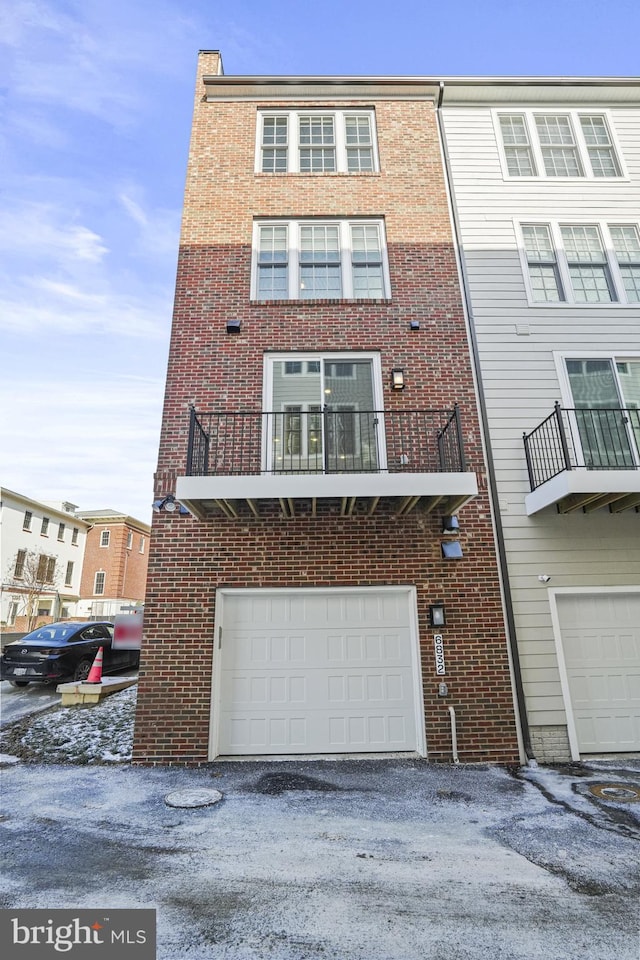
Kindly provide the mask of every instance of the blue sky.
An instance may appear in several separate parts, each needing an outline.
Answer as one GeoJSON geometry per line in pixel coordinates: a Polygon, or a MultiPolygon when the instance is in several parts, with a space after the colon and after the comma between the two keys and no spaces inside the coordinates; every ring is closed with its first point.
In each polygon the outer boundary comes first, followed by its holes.
{"type": "Polygon", "coordinates": [[[159,433],[197,50],[220,49],[226,74],[504,75],[637,75],[640,4],[635,0],[501,0],[397,1],[328,0],[316,5],[297,0],[0,0],[0,219],[1,481],[6,486],[36,498],[70,500],[84,509],[115,508],[148,522],[159,433]]]}

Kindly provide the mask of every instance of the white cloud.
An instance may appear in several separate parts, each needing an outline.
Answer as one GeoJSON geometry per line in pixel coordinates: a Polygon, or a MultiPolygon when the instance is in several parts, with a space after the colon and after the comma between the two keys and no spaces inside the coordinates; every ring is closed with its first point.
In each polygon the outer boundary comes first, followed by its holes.
{"type": "Polygon", "coordinates": [[[56,208],[53,203],[39,203],[32,200],[0,208],[0,251],[15,254],[19,252],[31,259],[47,258],[60,264],[71,264],[79,260],[95,263],[101,260],[108,251],[101,237],[86,226],[72,222],[69,214],[56,208]]]}

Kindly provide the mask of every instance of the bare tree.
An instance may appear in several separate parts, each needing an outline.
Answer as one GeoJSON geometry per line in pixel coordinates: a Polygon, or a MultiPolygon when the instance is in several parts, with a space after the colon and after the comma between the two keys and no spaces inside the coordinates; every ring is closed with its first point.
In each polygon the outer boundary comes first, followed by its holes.
{"type": "Polygon", "coordinates": [[[7,571],[8,587],[21,595],[22,599],[23,615],[28,616],[28,631],[34,630],[36,624],[40,598],[45,595],[57,590],[60,574],[59,564],[56,557],[32,550],[20,549],[9,563],[7,571]]]}

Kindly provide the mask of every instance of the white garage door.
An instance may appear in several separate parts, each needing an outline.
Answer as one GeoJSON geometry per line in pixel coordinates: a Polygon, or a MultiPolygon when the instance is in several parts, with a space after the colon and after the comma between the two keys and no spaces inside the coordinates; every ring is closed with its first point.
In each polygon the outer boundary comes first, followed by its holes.
{"type": "Polygon", "coordinates": [[[640,595],[624,593],[558,596],[558,612],[571,701],[580,753],[640,751],[640,595]]]}
{"type": "Polygon", "coordinates": [[[349,753],[354,752],[414,751],[419,748],[416,717],[418,656],[415,623],[415,596],[412,590],[389,588],[385,590],[360,590],[222,591],[221,631],[214,669],[217,679],[214,696],[213,755],[349,753]]]}

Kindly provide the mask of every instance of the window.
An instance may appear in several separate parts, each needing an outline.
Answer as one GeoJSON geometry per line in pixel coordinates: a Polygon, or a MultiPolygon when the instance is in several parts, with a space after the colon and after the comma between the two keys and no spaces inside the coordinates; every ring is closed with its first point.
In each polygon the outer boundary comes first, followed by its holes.
{"type": "Polygon", "coordinates": [[[56,558],[41,554],[38,559],[37,574],[37,580],[42,583],[49,583],[53,582],[55,578],[56,558]]]}
{"type": "Polygon", "coordinates": [[[620,270],[628,302],[640,302],[640,237],[637,226],[632,225],[624,226],[610,225],[610,230],[613,246],[620,270]]]}
{"type": "Polygon", "coordinates": [[[292,173],[361,173],[378,172],[374,115],[373,110],[307,110],[262,112],[258,116],[258,145],[256,163],[256,172],[281,174],[292,173]]]}
{"type": "Polygon", "coordinates": [[[41,525],[41,535],[48,536],[49,518],[43,517],[41,525]]]}
{"type": "Polygon", "coordinates": [[[14,577],[17,579],[22,579],[24,574],[24,569],[27,555],[27,551],[23,549],[17,551],[14,570],[14,577]]]}
{"type": "Polygon", "coordinates": [[[58,535],[57,539],[60,541],[64,540],[65,529],[65,525],[64,523],[60,523],[58,529],[58,535]]]}
{"type": "Polygon", "coordinates": [[[579,178],[596,179],[621,177],[623,173],[606,115],[567,111],[552,113],[523,110],[510,113],[497,113],[497,122],[503,154],[505,172],[508,177],[579,178]]]}
{"type": "Polygon", "coordinates": [[[7,625],[12,627],[15,623],[18,612],[19,607],[18,602],[14,601],[10,603],[8,614],[7,625]]]}
{"type": "Polygon", "coordinates": [[[94,584],[94,595],[103,595],[105,590],[105,579],[106,575],[104,571],[99,571],[95,573],[94,584]]]}
{"type": "Polygon", "coordinates": [[[72,584],[73,576],[74,562],[72,561],[67,562],[65,578],[65,585],[69,586],[72,584]]]}
{"type": "Polygon", "coordinates": [[[131,549],[133,544],[133,532],[129,530],[127,533],[127,542],[126,547],[127,549],[131,549]]]}
{"type": "Polygon", "coordinates": [[[630,358],[603,355],[594,357],[565,358],[564,363],[572,411],[571,415],[579,440],[585,465],[591,468],[612,469],[637,467],[640,462],[638,453],[640,449],[640,358],[630,358]]]}
{"type": "Polygon", "coordinates": [[[76,545],[78,544],[78,540],[79,532],[78,528],[73,528],[71,541],[72,545],[76,545]]]}
{"type": "Polygon", "coordinates": [[[261,300],[286,299],[389,299],[390,292],[382,221],[341,221],[319,221],[257,222],[255,226],[253,286],[252,299],[261,300]]]}
{"type": "Polygon", "coordinates": [[[140,554],[144,554],[145,550],[145,541],[144,537],[140,537],[139,548],[139,552],[140,554]]]}
{"type": "Polygon", "coordinates": [[[108,547],[110,542],[110,530],[102,530],[100,537],[100,547],[108,547]]]}
{"type": "Polygon", "coordinates": [[[640,233],[637,224],[575,223],[567,224],[551,223],[521,223],[522,259],[525,267],[530,300],[537,303],[565,303],[579,305],[620,304],[637,304],[640,300],[640,233]]]}
{"type": "Polygon", "coordinates": [[[25,511],[23,522],[23,531],[31,531],[32,517],[33,516],[31,511],[25,511]]]}
{"type": "Polygon", "coordinates": [[[379,357],[362,354],[341,354],[314,359],[299,358],[291,361],[283,355],[266,358],[266,403],[269,409],[266,469],[273,472],[321,473],[377,471],[383,458],[382,427],[378,412],[381,408],[381,390],[379,357]],[[286,370],[294,362],[300,371],[294,378],[286,370]]]}

